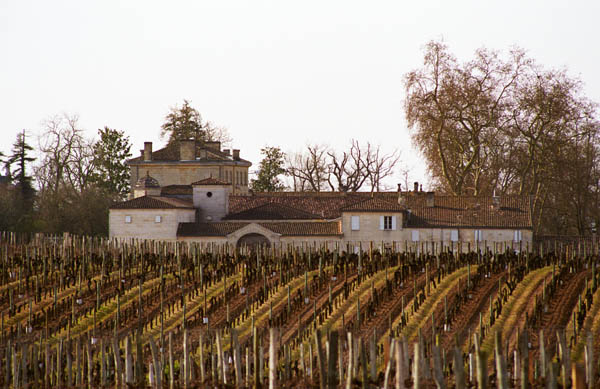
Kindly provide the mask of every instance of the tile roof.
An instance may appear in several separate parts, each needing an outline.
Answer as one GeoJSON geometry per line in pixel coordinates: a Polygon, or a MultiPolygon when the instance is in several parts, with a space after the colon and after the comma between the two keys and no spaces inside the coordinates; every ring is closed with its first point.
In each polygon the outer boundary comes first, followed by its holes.
{"type": "MultiPolygon", "coordinates": [[[[337,221],[331,222],[315,221],[313,222],[289,222],[257,223],[261,226],[283,236],[337,236],[341,235],[341,223],[337,221]]],[[[177,236],[184,237],[219,236],[226,236],[250,224],[249,222],[216,222],[212,223],[179,223],[177,236]]]]}
{"type": "Polygon", "coordinates": [[[165,197],[142,196],[137,198],[112,205],[109,209],[174,209],[178,208],[185,209],[194,209],[192,201],[187,201],[182,199],[165,197]]]}
{"type": "Polygon", "coordinates": [[[234,214],[239,213],[266,204],[278,204],[305,211],[318,216],[324,219],[335,219],[341,216],[341,208],[365,199],[363,196],[349,193],[329,192],[271,192],[267,193],[255,193],[251,195],[230,195],[229,200],[229,213],[234,214]]]}
{"type": "Polygon", "coordinates": [[[227,215],[225,220],[302,220],[321,219],[321,217],[319,216],[303,210],[291,207],[287,205],[275,203],[265,203],[253,208],[244,210],[240,212],[227,215]]]}
{"type": "Polygon", "coordinates": [[[373,197],[366,200],[360,201],[342,208],[341,211],[344,212],[348,211],[357,212],[402,212],[406,210],[404,207],[398,204],[397,199],[395,202],[385,199],[378,197],[373,197]]]}
{"type": "Polygon", "coordinates": [[[161,187],[161,196],[172,195],[187,195],[191,196],[193,193],[193,189],[191,185],[167,185],[169,186],[165,186],[161,187]]]}
{"type": "MultiPolygon", "coordinates": [[[[178,142],[173,142],[160,149],[156,150],[152,152],[152,161],[167,162],[171,162],[180,161],[180,148],[178,142]]],[[[229,156],[222,152],[206,146],[201,142],[196,142],[196,156],[201,155],[200,151],[206,151],[208,157],[204,160],[229,161],[235,161],[229,156]]],[[[126,161],[130,164],[144,163],[142,156],[139,156],[126,161]]],[[[239,162],[250,163],[249,161],[240,158],[239,162]]]]}
{"type": "Polygon", "coordinates": [[[406,207],[411,210],[407,222],[407,227],[466,227],[473,228],[477,227],[484,228],[532,228],[529,200],[526,196],[500,196],[495,205],[493,197],[457,196],[435,196],[435,207],[426,207],[425,199],[420,196],[407,196],[406,207]]]}
{"type": "MultiPolygon", "coordinates": [[[[402,192],[404,203],[398,204],[399,192],[375,192],[371,201],[371,193],[367,192],[344,193],[338,192],[273,192],[271,193],[256,193],[249,195],[230,195],[229,200],[230,215],[246,212],[251,214],[251,210],[266,204],[277,204],[305,211],[319,216],[325,219],[335,219],[340,217],[343,210],[354,211],[352,207],[360,208],[379,207],[378,211],[389,212],[403,207],[410,212],[407,222],[407,227],[423,228],[434,227],[532,228],[529,199],[527,196],[501,196],[496,199],[498,203],[494,204],[494,198],[479,196],[456,196],[434,195],[434,207],[427,207],[426,192],[402,192]],[[391,207],[386,210],[383,204],[391,207]]],[[[255,216],[260,216],[258,211],[255,216]]],[[[262,219],[258,217],[254,220],[262,219]]]]}
{"type": "Polygon", "coordinates": [[[231,183],[226,182],[216,178],[215,178],[211,177],[207,178],[194,182],[191,184],[192,186],[211,185],[231,185],[231,183]]]}

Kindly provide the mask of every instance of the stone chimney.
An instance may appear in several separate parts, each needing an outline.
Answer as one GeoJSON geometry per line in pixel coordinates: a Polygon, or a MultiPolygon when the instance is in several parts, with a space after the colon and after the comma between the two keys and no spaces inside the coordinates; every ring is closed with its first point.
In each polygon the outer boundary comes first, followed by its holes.
{"type": "Polygon", "coordinates": [[[401,193],[401,184],[397,184],[397,192],[400,193],[401,193]]]}
{"type": "Polygon", "coordinates": [[[230,156],[230,149],[223,149],[223,153],[228,156],[230,156]]]}
{"type": "Polygon", "coordinates": [[[207,148],[217,151],[221,151],[221,142],[219,141],[207,141],[205,144],[207,148]]]}
{"type": "Polygon", "coordinates": [[[144,142],[144,146],[143,157],[144,161],[151,161],[152,159],[152,142],[144,142]]]}
{"type": "Polygon", "coordinates": [[[233,154],[233,159],[236,160],[240,160],[240,150],[238,149],[234,149],[232,150],[233,154]]]}
{"type": "Polygon", "coordinates": [[[426,197],[426,205],[428,208],[432,208],[435,207],[435,199],[434,192],[427,192],[426,197]]]}
{"type": "Polygon", "coordinates": [[[195,140],[181,140],[179,141],[180,149],[180,160],[183,161],[191,161],[196,159],[196,144],[195,140]]]}
{"type": "Polygon", "coordinates": [[[419,190],[419,184],[418,182],[414,182],[414,191],[416,194],[419,190]]]}

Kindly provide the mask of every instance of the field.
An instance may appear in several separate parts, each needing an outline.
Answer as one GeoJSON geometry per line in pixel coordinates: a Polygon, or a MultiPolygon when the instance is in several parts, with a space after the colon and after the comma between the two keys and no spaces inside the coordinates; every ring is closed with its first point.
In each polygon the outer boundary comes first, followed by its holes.
{"type": "Polygon", "coordinates": [[[175,387],[368,387],[511,387],[526,384],[530,387],[599,387],[597,356],[600,352],[600,299],[597,246],[576,244],[537,247],[534,251],[515,252],[506,243],[489,244],[490,249],[471,252],[397,242],[381,252],[377,243],[364,248],[310,245],[254,248],[151,241],[120,242],[78,237],[55,239],[37,236],[34,240],[4,232],[0,244],[0,386],[17,388],[34,387],[164,386],[175,387]]]}

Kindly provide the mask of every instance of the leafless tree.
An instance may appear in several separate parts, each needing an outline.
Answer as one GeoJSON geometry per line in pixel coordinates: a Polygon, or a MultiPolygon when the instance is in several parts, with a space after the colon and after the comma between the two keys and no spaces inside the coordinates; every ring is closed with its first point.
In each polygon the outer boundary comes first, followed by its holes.
{"type": "Polygon", "coordinates": [[[350,192],[358,191],[368,184],[373,192],[387,189],[383,180],[393,174],[395,167],[399,160],[399,152],[395,151],[386,154],[382,151],[380,146],[374,146],[369,142],[362,146],[357,140],[352,140],[348,150],[341,152],[337,152],[323,145],[308,145],[304,152],[294,154],[290,153],[286,161],[288,174],[292,177],[292,188],[296,191],[321,191],[329,189],[333,191],[350,192]]]}
{"type": "Polygon", "coordinates": [[[286,157],[287,172],[292,180],[292,187],[294,191],[311,191],[318,192],[327,189],[327,185],[330,174],[327,158],[328,146],[317,144],[308,144],[306,148],[305,152],[293,153],[288,153],[286,157]]]}

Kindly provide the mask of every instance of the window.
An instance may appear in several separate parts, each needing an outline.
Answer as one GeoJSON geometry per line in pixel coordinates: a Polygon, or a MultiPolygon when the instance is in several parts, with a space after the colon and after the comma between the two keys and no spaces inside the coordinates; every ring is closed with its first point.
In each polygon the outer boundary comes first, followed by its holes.
{"type": "Polygon", "coordinates": [[[125,223],[131,223],[132,219],[133,218],[129,215],[126,215],[125,218],[125,223]]]}
{"type": "Polygon", "coordinates": [[[521,242],[522,238],[522,231],[520,230],[515,230],[514,233],[514,241],[517,242],[521,242]]]}
{"type": "Polygon", "coordinates": [[[412,233],[412,241],[415,242],[419,241],[419,231],[417,230],[413,230],[412,233]]]}
{"type": "Polygon", "coordinates": [[[213,194],[211,193],[213,192],[207,192],[206,195],[208,198],[211,198],[213,194]]]}
{"type": "Polygon", "coordinates": [[[161,223],[162,219],[163,218],[159,215],[158,215],[156,216],[155,217],[155,223],[161,223]]]}
{"type": "Polygon", "coordinates": [[[394,216],[380,216],[380,230],[396,230],[396,217],[394,216]]]}
{"type": "Polygon", "coordinates": [[[482,237],[482,231],[480,230],[475,230],[474,233],[474,240],[480,242],[483,240],[482,237]]]}
{"type": "Polygon", "coordinates": [[[360,229],[360,217],[358,216],[351,216],[351,230],[356,231],[360,229]]]}
{"type": "Polygon", "coordinates": [[[451,230],[451,241],[453,242],[457,242],[459,237],[458,230],[451,230]]]}

